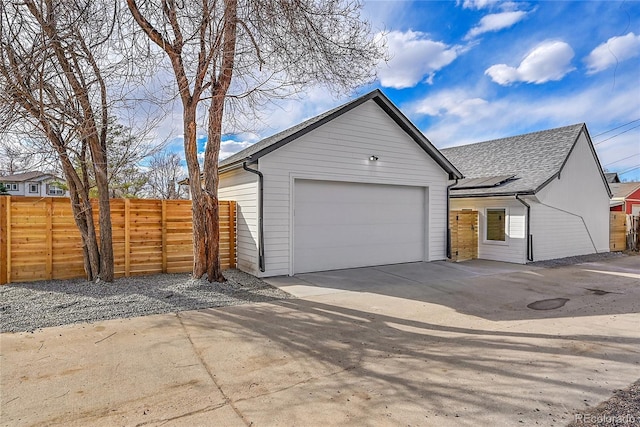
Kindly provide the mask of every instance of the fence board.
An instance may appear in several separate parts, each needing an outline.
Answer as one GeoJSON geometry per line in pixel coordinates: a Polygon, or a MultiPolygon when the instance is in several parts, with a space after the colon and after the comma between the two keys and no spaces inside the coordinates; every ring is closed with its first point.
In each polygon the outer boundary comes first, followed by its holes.
{"type": "Polygon", "coordinates": [[[7,213],[8,204],[10,200],[10,196],[0,196],[0,285],[6,284],[8,282],[7,273],[7,213]]]}
{"type": "MultiPolygon", "coordinates": [[[[23,281],[85,277],[81,236],[76,226],[69,198],[50,198],[1,196],[0,201],[0,284],[23,281]]],[[[143,274],[190,272],[193,264],[192,244],[191,201],[179,200],[111,199],[111,208],[115,277],[143,274]]],[[[234,268],[236,263],[235,202],[220,200],[220,255],[222,268],[234,268]]],[[[93,200],[94,220],[98,227],[98,204],[93,200]]]]}

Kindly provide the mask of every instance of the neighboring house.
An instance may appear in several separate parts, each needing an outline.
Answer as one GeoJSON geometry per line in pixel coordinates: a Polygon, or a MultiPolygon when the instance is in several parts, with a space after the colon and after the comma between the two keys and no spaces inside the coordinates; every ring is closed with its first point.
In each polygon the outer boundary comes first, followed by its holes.
{"type": "Polygon", "coordinates": [[[620,180],[618,174],[614,172],[615,173],[605,173],[605,177],[608,183],[620,183],[620,180]]]}
{"type": "Polygon", "coordinates": [[[463,177],[460,173],[391,102],[381,91],[377,90],[257,143],[220,162],[219,198],[237,201],[237,264],[240,269],[261,277],[345,268],[420,261],[442,260],[446,258],[447,211],[447,187],[449,180],[463,177]]]}
{"type": "Polygon", "coordinates": [[[477,244],[477,258],[520,263],[609,251],[609,201],[611,194],[585,124],[578,124],[570,126],[490,141],[445,149],[441,152],[466,176],[451,189],[451,210],[478,211],[477,244]]]}
{"type": "Polygon", "coordinates": [[[6,186],[8,194],[12,196],[29,196],[33,197],[56,196],[68,196],[68,192],[60,184],[65,181],[51,174],[36,171],[22,173],[6,176],[0,176],[0,181],[6,186]]]}
{"type": "Polygon", "coordinates": [[[610,211],[623,212],[636,216],[640,216],[640,182],[626,182],[624,183],[613,183],[609,184],[613,195],[610,202],[610,211]]]}

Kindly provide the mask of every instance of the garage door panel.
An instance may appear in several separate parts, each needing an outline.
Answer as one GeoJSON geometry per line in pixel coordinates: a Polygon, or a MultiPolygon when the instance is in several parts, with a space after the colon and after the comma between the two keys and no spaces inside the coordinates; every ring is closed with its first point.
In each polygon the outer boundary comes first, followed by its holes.
{"type": "Polygon", "coordinates": [[[335,248],[330,252],[324,252],[320,253],[316,250],[312,249],[303,249],[296,253],[296,262],[303,266],[313,266],[308,269],[302,268],[299,272],[321,271],[337,269],[352,268],[366,266],[392,264],[422,261],[422,258],[415,258],[415,252],[411,250],[407,250],[407,245],[399,244],[391,244],[386,246],[387,250],[386,253],[371,253],[369,245],[359,245],[347,246],[340,248],[335,248]]]}
{"type": "Polygon", "coordinates": [[[307,226],[297,227],[296,231],[299,235],[297,248],[310,248],[339,247],[363,245],[388,245],[397,241],[402,242],[407,246],[414,248],[423,242],[423,237],[414,230],[409,230],[405,228],[391,228],[383,227],[372,234],[371,229],[369,224],[362,224],[358,225],[336,225],[323,227],[322,232],[318,232],[317,226],[307,226]]]}
{"type": "Polygon", "coordinates": [[[424,188],[418,187],[337,182],[297,180],[295,186],[294,219],[294,272],[304,272],[406,262],[420,261],[424,259],[425,217],[424,188]]]}
{"type": "Polygon", "coordinates": [[[422,220],[423,216],[422,212],[418,211],[416,206],[394,206],[392,214],[388,207],[375,206],[370,203],[357,205],[341,205],[337,203],[333,203],[328,206],[320,204],[310,204],[302,208],[296,208],[295,212],[296,222],[299,225],[316,225],[351,224],[355,225],[360,224],[376,224],[388,226],[408,224],[414,224],[422,220]],[[323,212],[321,216],[316,215],[319,212],[323,212]]]}

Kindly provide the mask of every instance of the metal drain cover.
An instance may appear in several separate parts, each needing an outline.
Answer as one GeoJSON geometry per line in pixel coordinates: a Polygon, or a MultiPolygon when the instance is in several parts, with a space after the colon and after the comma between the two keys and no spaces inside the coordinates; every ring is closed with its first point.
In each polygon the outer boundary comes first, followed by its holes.
{"type": "Polygon", "coordinates": [[[600,296],[612,293],[613,292],[601,290],[600,289],[596,289],[584,288],[587,290],[591,292],[596,295],[600,296]]]}
{"type": "Polygon", "coordinates": [[[528,304],[527,307],[531,309],[538,310],[551,310],[559,308],[565,305],[570,299],[564,298],[555,298],[553,299],[549,299],[541,300],[528,304]]]}

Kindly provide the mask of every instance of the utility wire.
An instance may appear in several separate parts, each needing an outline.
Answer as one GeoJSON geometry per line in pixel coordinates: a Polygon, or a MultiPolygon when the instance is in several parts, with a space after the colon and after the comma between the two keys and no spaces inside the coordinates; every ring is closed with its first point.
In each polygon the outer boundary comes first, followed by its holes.
{"type": "Polygon", "coordinates": [[[637,166],[636,166],[632,168],[626,170],[622,172],[619,172],[618,175],[622,175],[629,172],[634,171],[632,170],[640,169],[640,165],[639,165],[637,166]]]}
{"type": "Polygon", "coordinates": [[[620,159],[609,163],[604,165],[604,166],[608,166],[619,162],[630,158],[635,156],[640,155],[640,152],[639,152],[626,157],[620,159]]]}
{"type": "Polygon", "coordinates": [[[594,146],[598,145],[604,142],[612,139],[616,137],[632,130],[636,128],[640,127],[640,125],[636,125],[636,126],[630,128],[626,130],[612,136],[596,143],[594,143],[594,146]]]}
{"type": "Polygon", "coordinates": [[[619,129],[635,122],[640,121],[640,118],[621,125],[617,127],[610,129],[599,134],[593,136],[593,138],[603,135],[615,130],[619,129]]]}

